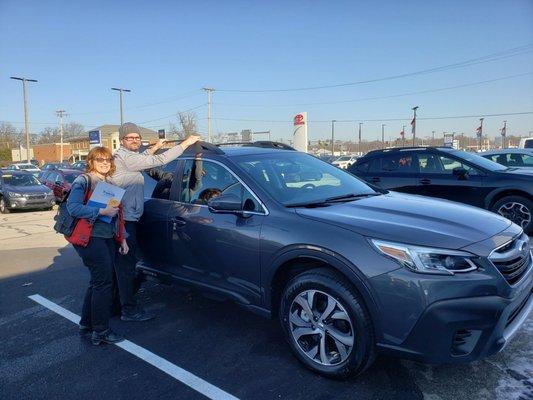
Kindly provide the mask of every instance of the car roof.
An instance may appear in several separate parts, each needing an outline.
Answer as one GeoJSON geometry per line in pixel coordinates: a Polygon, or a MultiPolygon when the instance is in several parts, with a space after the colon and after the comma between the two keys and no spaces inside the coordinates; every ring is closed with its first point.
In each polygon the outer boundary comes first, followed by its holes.
{"type": "Polygon", "coordinates": [[[3,175],[29,175],[33,176],[33,174],[32,173],[28,171],[16,170],[10,171],[12,170],[0,170],[0,174],[3,175]]]}

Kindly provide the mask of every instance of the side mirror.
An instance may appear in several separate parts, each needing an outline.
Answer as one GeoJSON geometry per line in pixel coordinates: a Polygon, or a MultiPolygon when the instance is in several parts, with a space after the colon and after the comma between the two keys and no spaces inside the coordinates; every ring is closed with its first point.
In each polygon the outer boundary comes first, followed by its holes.
{"type": "Polygon", "coordinates": [[[231,193],[227,193],[213,198],[208,201],[208,206],[210,211],[216,213],[242,213],[242,208],[241,199],[236,195],[231,193]]]}
{"type": "Polygon", "coordinates": [[[459,167],[453,169],[453,175],[457,177],[458,177],[459,180],[463,180],[467,179],[468,175],[468,172],[465,168],[459,167]]]}

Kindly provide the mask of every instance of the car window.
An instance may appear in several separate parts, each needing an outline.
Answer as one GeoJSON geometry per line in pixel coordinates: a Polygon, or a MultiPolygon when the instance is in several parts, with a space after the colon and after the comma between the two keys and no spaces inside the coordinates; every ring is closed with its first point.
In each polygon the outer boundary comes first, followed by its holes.
{"type": "Polygon", "coordinates": [[[533,157],[526,154],[523,154],[513,153],[511,154],[506,154],[506,160],[507,164],[506,165],[510,167],[516,167],[533,166],[533,157]]]}
{"type": "Polygon", "coordinates": [[[453,175],[453,170],[457,168],[463,168],[471,175],[478,175],[481,173],[477,169],[471,166],[456,159],[440,155],[438,155],[437,158],[440,162],[441,166],[433,173],[439,173],[453,175]]]}
{"type": "Polygon", "coordinates": [[[363,172],[367,172],[368,168],[369,168],[370,162],[368,161],[366,162],[362,162],[358,164],[356,164],[354,168],[356,171],[363,172]]]}
{"type": "Polygon", "coordinates": [[[79,174],[69,173],[71,174],[64,174],[64,178],[67,183],[72,184],[75,179],[79,174]]]}
{"type": "Polygon", "coordinates": [[[396,154],[389,154],[381,157],[375,158],[372,162],[370,166],[370,172],[382,172],[409,173],[414,172],[415,168],[414,167],[413,156],[408,153],[400,153],[396,154]]]}
{"type": "Polygon", "coordinates": [[[52,172],[48,175],[47,180],[48,180],[53,183],[57,182],[59,180],[59,176],[57,172],[52,172]]]}
{"type": "Polygon", "coordinates": [[[209,200],[222,194],[233,194],[240,198],[243,210],[261,212],[262,208],[256,198],[240,182],[228,169],[217,163],[204,160],[186,160],[183,172],[183,177],[181,189],[181,201],[187,203],[203,205],[207,205],[209,200]]]}
{"type": "Polygon", "coordinates": [[[4,175],[3,178],[4,183],[13,186],[29,186],[40,185],[40,182],[31,174],[15,174],[13,175],[4,175]]]}

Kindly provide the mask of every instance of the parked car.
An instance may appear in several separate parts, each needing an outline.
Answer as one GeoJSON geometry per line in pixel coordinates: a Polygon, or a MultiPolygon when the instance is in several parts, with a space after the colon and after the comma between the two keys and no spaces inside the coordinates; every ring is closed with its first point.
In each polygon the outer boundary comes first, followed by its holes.
{"type": "Polygon", "coordinates": [[[86,167],[86,161],[79,161],[74,163],[73,163],[70,168],[73,169],[79,170],[81,171],[85,171],[86,167]]]}
{"type": "Polygon", "coordinates": [[[41,209],[50,210],[56,202],[52,191],[38,181],[31,173],[24,171],[4,171],[0,173],[0,213],[9,213],[11,209],[41,209]]]}
{"type": "Polygon", "coordinates": [[[81,171],[72,169],[54,169],[52,170],[43,171],[39,180],[47,187],[53,191],[55,198],[57,202],[62,202],[65,196],[70,190],[72,184],[76,177],[82,173],[81,171]]]}
{"type": "Polygon", "coordinates": [[[515,168],[508,168],[475,154],[444,147],[414,147],[380,150],[371,152],[358,160],[349,171],[370,183],[384,189],[447,199],[472,205],[496,212],[521,226],[528,233],[533,232],[533,171],[515,168]]]}
{"type": "Polygon", "coordinates": [[[71,168],[71,165],[67,162],[57,162],[53,163],[45,163],[41,168],[42,171],[46,170],[50,170],[62,168],[71,168]]]}
{"type": "Polygon", "coordinates": [[[318,158],[328,163],[332,163],[338,157],[330,155],[322,155],[318,158]]]}
{"type": "Polygon", "coordinates": [[[441,200],[387,191],[372,187],[353,175],[307,154],[263,144],[259,147],[219,148],[205,143],[199,160],[194,149],[189,149],[177,160],[146,175],[144,212],[138,230],[143,259],[137,266],[140,271],[157,279],[194,287],[217,298],[231,299],[249,310],[268,317],[278,317],[292,351],[305,366],[328,377],[344,377],[363,372],[379,353],[434,363],[457,363],[470,362],[501,350],[522,325],[533,306],[533,263],[528,238],[520,227],[499,215],[477,208],[441,200]],[[321,179],[295,185],[284,179],[289,164],[292,172],[314,170],[321,172],[321,179]]]}
{"type": "Polygon", "coordinates": [[[357,159],[359,157],[355,156],[351,156],[347,155],[349,156],[342,156],[338,158],[331,162],[331,164],[337,167],[342,169],[346,169],[352,165],[357,159]]]}
{"type": "Polygon", "coordinates": [[[509,149],[493,150],[480,153],[478,154],[481,156],[495,162],[508,167],[533,168],[533,148],[531,149],[509,149]]]}
{"type": "Polygon", "coordinates": [[[522,138],[519,143],[519,148],[523,149],[526,148],[533,148],[533,137],[529,137],[531,138],[522,138]]]}
{"type": "Polygon", "coordinates": [[[5,170],[10,171],[26,171],[31,173],[35,176],[39,175],[40,170],[38,167],[33,164],[29,163],[13,163],[15,164],[11,164],[5,168],[5,170]]]}

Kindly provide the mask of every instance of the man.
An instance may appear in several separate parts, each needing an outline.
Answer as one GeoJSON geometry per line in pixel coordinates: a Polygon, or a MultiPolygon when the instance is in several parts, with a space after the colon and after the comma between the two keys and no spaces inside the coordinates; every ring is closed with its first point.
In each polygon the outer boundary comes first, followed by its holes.
{"type": "Polygon", "coordinates": [[[154,317],[137,305],[135,298],[135,294],[137,286],[137,279],[135,267],[138,260],[137,223],[142,215],[144,206],[144,179],[141,171],[166,164],[180,156],[184,150],[198,141],[200,137],[193,134],[179,144],[156,156],[155,152],[163,146],[166,140],[160,140],[154,146],[142,153],[139,153],[141,142],[140,128],[135,124],[129,122],[120,126],[119,137],[122,146],[115,152],[114,157],[117,172],[111,177],[111,183],[123,188],[125,192],[122,202],[124,213],[125,225],[128,236],[127,241],[129,248],[128,254],[117,256],[116,266],[117,280],[122,309],[120,318],[125,321],[145,321],[154,317]]]}

